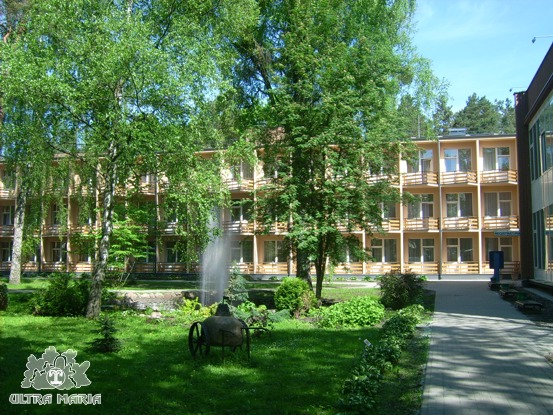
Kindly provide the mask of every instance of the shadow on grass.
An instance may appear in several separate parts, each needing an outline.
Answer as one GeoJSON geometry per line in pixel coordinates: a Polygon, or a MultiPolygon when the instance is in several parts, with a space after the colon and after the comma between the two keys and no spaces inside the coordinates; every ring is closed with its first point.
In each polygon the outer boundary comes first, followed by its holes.
{"type": "Polygon", "coordinates": [[[0,398],[5,414],[35,413],[40,414],[92,414],[100,411],[104,414],[303,414],[334,414],[343,380],[347,377],[361,350],[364,337],[374,342],[378,334],[377,329],[339,330],[323,330],[293,321],[278,324],[273,332],[252,340],[252,358],[248,360],[245,350],[227,354],[225,361],[221,359],[220,348],[213,347],[209,356],[194,360],[188,350],[188,327],[175,321],[148,320],[142,317],[125,317],[114,315],[115,323],[120,332],[116,335],[123,341],[123,349],[117,354],[92,353],[87,346],[96,336],[92,332],[96,327],[95,323],[83,318],[60,318],[2,315],[3,325],[0,343],[2,354],[0,358],[0,398]],[[77,363],[87,360],[91,363],[87,375],[92,382],[90,386],[63,392],[69,393],[102,394],[101,408],[92,406],[30,405],[9,405],[9,395],[13,393],[50,393],[54,395],[63,391],[24,389],[20,387],[29,354],[39,357],[48,346],[55,346],[59,353],[71,348],[78,352],[77,363]]]}

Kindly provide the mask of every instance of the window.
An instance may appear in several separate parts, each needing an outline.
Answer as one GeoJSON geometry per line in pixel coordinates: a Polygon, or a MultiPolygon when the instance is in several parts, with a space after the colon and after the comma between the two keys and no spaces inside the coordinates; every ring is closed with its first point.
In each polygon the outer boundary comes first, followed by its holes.
{"type": "Polygon", "coordinates": [[[444,152],[445,168],[446,172],[467,172],[471,171],[471,149],[445,149],[444,152]]]}
{"type": "MultiPolygon", "coordinates": [[[[541,136],[541,140],[543,171],[547,170],[553,166],[553,132],[549,130],[550,131],[544,131],[541,136]]],[[[553,125],[549,125],[550,130],[553,126],[553,125]]]]}
{"type": "Polygon", "coordinates": [[[452,262],[466,262],[473,261],[473,247],[472,238],[446,238],[447,252],[447,261],[452,262]]]}
{"type": "Polygon", "coordinates": [[[421,263],[434,261],[434,239],[408,239],[409,257],[409,262],[421,262],[421,263]]]}
{"type": "Polygon", "coordinates": [[[2,180],[4,189],[14,190],[15,186],[15,176],[12,171],[8,171],[4,170],[2,174],[2,180]]]}
{"type": "Polygon", "coordinates": [[[166,243],[166,262],[171,263],[179,263],[180,261],[181,254],[179,250],[175,241],[169,241],[167,242],[166,243]]]}
{"type": "Polygon", "coordinates": [[[231,167],[231,173],[232,179],[238,180],[242,179],[250,180],[248,179],[253,179],[253,170],[252,166],[248,164],[249,163],[243,161],[241,163],[231,167]]]}
{"type": "Polygon", "coordinates": [[[240,263],[253,263],[253,240],[245,240],[239,241],[234,239],[231,243],[231,262],[240,263]]]}
{"type": "Polygon", "coordinates": [[[431,171],[432,163],[432,156],[433,154],[432,150],[420,150],[418,154],[418,158],[412,162],[408,163],[408,173],[428,172],[431,171]]]}
{"type": "Polygon", "coordinates": [[[284,245],[282,241],[264,241],[264,262],[267,263],[286,262],[288,257],[287,253],[284,248],[284,245]]]}
{"type": "Polygon", "coordinates": [[[504,251],[504,261],[509,262],[513,261],[513,256],[512,237],[494,237],[490,238],[485,238],[486,259],[489,258],[489,251],[504,251]]]}
{"type": "Polygon", "coordinates": [[[433,217],[433,194],[421,194],[419,200],[413,202],[408,205],[408,218],[414,219],[415,218],[428,218],[433,217]]]}
{"type": "Polygon", "coordinates": [[[13,206],[4,206],[2,209],[2,225],[7,226],[14,225],[15,207],[13,206]]]}
{"type": "Polygon", "coordinates": [[[501,147],[497,148],[483,148],[484,163],[484,167],[483,165],[485,171],[491,171],[496,170],[505,171],[509,170],[510,166],[510,151],[509,147],[501,147]]]}
{"type": "Polygon", "coordinates": [[[0,250],[1,260],[4,262],[10,262],[12,259],[12,253],[13,243],[11,242],[1,242],[0,245],[0,250]]]}
{"type": "Polygon", "coordinates": [[[390,219],[397,218],[396,208],[396,204],[392,202],[388,202],[388,203],[381,202],[380,204],[380,208],[382,213],[382,218],[385,219],[390,219]]]}
{"type": "Polygon", "coordinates": [[[52,262],[65,262],[67,258],[67,254],[66,243],[61,241],[54,241],[51,246],[52,262]]]}
{"type": "Polygon", "coordinates": [[[447,217],[469,217],[473,215],[472,208],[472,193],[456,193],[454,194],[446,194],[446,213],[447,217]]]}
{"type": "Polygon", "coordinates": [[[144,256],[139,258],[137,262],[144,263],[155,263],[156,261],[156,242],[154,241],[148,241],[147,245],[145,248],[144,256]]]}
{"type": "Polygon", "coordinates": [[[511,215],[511,192],[492,192],[490,193],[484,193],[484,204],[485,216],[492,217],[505,217],[511,215]]]}
{"type": "Polygon", "coordinates": [[[390,263],[397,262],[397,244],[395,239],[373,239],[371,246],[371,254],[375,262],[386,263],[390,263]]]}
{"type": "Polygon", "coordinates": [[[51,225],[59,225],[61,224],[60,211],[59,207],[57,204],[53,204],[51,210],[51,225]]]}
{"type": "Polygon", "coordinates": [[[231,222],[241,222],[245,221],[246,222],[251,219],[251,214],[253,202],[250,200],[233,200],[230,209],[231,222]]]}

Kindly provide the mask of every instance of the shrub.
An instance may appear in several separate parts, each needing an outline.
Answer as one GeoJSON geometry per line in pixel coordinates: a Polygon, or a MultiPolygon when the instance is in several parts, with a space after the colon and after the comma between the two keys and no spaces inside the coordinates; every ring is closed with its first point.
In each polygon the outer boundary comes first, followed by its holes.
{"type": "Polygon", "coordinates": [[[225,295],[228,299],[230,305],[236,306],[244,302],[248,301],[249,297],[246,286],[247,281],[237,268],[233,268],[230,276],[229,281],[228,287],[225,291],[225,295]]]}
{"type": "MultiPolygon", "coordinates": [[[[178,314],[182,315],[183,319],[185,323],[192,323],[197,321],[201,321],[214,314],[214,308],[202,306],[197,297],[193,299],[184,299],[183,303],[179,309],[178,314]]],[[[213,304],[216,308],[217,303],[213,304]]]]}
{"type": "Polygon", "coordinates": [[[285,320],[290,318],[290,314],[287,309],[276,312],[269,311],[265,305],[256,306],[253,302],[247,301],[234,308],[233,313],[234,317],[244,320],[248,326],[263,327],[271,327],[273,323],[285,320]]]}
{"type": "Polygon", "coordinates": [[[6,284],[4,283],[0,283],[0,310],[6,310],[8,306],[8,288],[6,284]]]}
{"type": "Polygon", "coordinates": [[[326,328],[341,327],[358,327],[371,326],[379,323],[384,318],[384,308],[382,304],[373,298],[367,296],[363,297],[357,297],[345,302],[338,303],[328,307],[319,309],[319,325],[326,328]]]}
{"type": "Polygon", "coordinates": [[[413,304],[421,303],[423,294],[423,285],[426,278],[413,274],[409,273],[407,274],[390,274],[380,277],[379,282],[381,290],[381,301],[384,306],[391,309],[398,310],[413,304]]]}
{"type": "Polygon", "coordinates": [[[85,314],[90,288],[90,281],[86,279],[73,280],[74,274],[59,273],[55,273],[50,276],[47,288],[39,290],[35,293],[31,302],[32,306],[32,311],[34,315],[52,316],[81,316],[85,314]]]}
{"type": "Polygon", "coordinates": [[[91,342],[92,349],[96,351],[104,353],[116,352],[121,349],[121,344],[119,340],[115,337],[116,329],[113,322],[108,315],[103,315],[98,319],[99,329],[93,332],[102,336],[91,342]]]}
{"type": "Polygon", "coordinates": [[[282,282],[276,291],[274,297],[275,305],[278,310],[287,310],[296,317],[298,317],[308,311],[316,305],[316,300],[314,294],[306,281],[295,277],[286,277],[282,282]]]}

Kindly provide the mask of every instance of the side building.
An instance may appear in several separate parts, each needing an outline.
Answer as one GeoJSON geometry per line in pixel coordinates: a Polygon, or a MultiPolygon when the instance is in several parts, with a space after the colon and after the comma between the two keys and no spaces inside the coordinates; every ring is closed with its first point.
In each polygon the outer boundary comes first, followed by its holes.
{"type": "MultiPolygon", "coordinates": [[[[505,265],[503,272],[516,280],[520,274],[519,176],[516,137],[512,135],[491,135],[469,136],[457,131],[455,135],[442,137],[438,140],[416,140],[419,150],[415,163],[398,160],[398,175],[393,181],[401,192],[408,192],[416,196],[416,202],[406,205],[399,204],[382,206],[383,229],[367,232],[363,230],[353,231],[361,246],[371,253],[373,261],[361,261],[349,252],[344,252],[344,262],[330,270],[336,276],[380,275],[391,271],[412,272],[429,275],[468,274],[492,274],[488,264],[488,251],[504,251],[505,265]]],[[[261,165],[253,166],[243,163],[225,172],[225,180],[231,193],[232,205],[220,213],[220,224],[228,237],[231,261],[244,273],[263,278],[295,274],[295,264],[284,243],[288,223],[278,223],[262,233],[252,214],[256,192],[272,178],[261,165]]],[[[66,206],[50,205],[44,220],[35,257],[25,259],[24,272],[50,272],[54,270],[72,272],[90,272],[92,268],[91,250],[74,249],[80,236],[94,226],[93,220],[83,224],[77,201],[69,192],[66,206]]],[[[163,196],[163,179],[145,175],[141,179],[141,193],[156,212],[156,223],[145,226],[145,232],[157,231],[150,238],[149,254],[133,265],[133,272],[144,274],[193,274],[199,272],[199,264],[180,262],[174,223],[159,210],[163,196]]],[[[0,187],[0,206],[2,213],[0,232],[0,270],[6,274],[11,266],[11,248],[13,236],[14,198],[10,177],[5,165],[0,165],[2,171],[0,187]]],[[[369,176],[368,180],[379,180],[379,176],[369,176]]]]}
{"type": "Polygon", "coordinates": [[[553,286],[553,46],[552,44],[536,73],[527,90],[515,94],[515,106],[517,126],[517,143],[519,155],[521,231],[521,269],[523,277],[537,284],[553,286]]]}

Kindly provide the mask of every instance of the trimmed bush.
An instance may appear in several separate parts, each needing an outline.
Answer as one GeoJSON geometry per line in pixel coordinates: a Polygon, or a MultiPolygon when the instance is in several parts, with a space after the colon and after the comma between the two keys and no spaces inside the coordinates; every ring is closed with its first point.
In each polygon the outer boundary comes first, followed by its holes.
{"type": "Polygon", "coordinates": [[[348,328],[371,326],[379,323],[384,317],[384,306],[378,301],[373,298],[367,296],[365,297],[359,297],[324,308],[321,308],[318,313],[320,319],[319,326],[327,328],[335,328],[339,327],[348,328]]]}
{"type": "Polygon", "coordinates": [[[39,290],[35,293],[31,302],[33,314],[45,316],[83,316],[85,313],[89,295],[90,285],[90,281],[86,279],[73,280],[74,274],[59,273],[55,273],[50,276],[47,288],[39,290]]]}
{"type": "Polygon", "coordinates": [[[312,308],[316,306],[316,297],[306,281],[295,277],[286,277],[282,282],[276,291],[274,297],[275,305],[278,310],[287,310],[296,317],[298,317],[304,314],[312,308]]]}
{"type": "Polygon", "coordinates": [[[381,291],[381,301],[384,306],[394,310],[398,310],[413,304],[420,304],[422,301],[425,277],[410,273],[406,274],[389,274],[379,278],[379,283],[381,291]]]}
{"type": "Polygon", "coordinates": [[[0,283],[0,310],[6,310],[8,306],[8,288],[6,284],[4,283],[0,283]]]}

